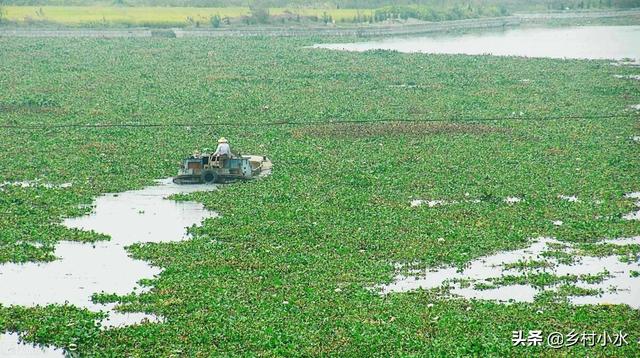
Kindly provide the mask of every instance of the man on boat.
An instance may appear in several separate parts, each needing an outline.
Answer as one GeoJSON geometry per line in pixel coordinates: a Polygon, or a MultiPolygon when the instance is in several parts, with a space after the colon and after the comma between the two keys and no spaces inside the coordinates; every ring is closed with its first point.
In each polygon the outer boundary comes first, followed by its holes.
{"type": "Polygon", "coordinates": [[[211,161],[212,161],[211,165],[216,166],[222,168],[224,165],[224,161],[233,157],[228,140],[222,136],[218,141],[218,145],[216,150],[211,156],[211,161]]]}
{"type": "Polygon", "coordinates": [[[230,147],[229,143],[227,139],[223,137],[221,137],[218,141],[218,145],[216,150],[213,154],[214,157],[230,158],[232,156],[230,147]]]}

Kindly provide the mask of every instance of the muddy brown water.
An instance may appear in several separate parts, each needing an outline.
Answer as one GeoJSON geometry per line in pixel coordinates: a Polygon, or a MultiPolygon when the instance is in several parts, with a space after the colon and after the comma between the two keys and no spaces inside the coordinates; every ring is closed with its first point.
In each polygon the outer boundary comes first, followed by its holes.
{"type": "Polygon", "coordinates": [[[459,54],[479,55],[488,54],[500,56],[514,56],[581,59],[632,59],[640,62],[640,26],[583,26],[581,27],[534,28],[518,28],[503,30],[494,30],[461,34],[434,34],[430,36],[397,37],[373,41],[350,43],[318,44],[312,47],[338,50],[355,51],[364,51],[381,49],[412,53],[459,54]]]}

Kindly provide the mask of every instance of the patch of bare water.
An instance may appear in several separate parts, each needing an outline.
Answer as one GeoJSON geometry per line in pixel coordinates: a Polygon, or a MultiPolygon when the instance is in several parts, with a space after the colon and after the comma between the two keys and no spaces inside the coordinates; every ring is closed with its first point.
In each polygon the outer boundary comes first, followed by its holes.
{"type": "Polygon", "coordinates": [[[579,202],[579,199],[574,195],[568,196],[570,195],[562,195],[562,194],[558,196],[559,199],[571,202],[579,202]]]}
{"type": "Polygon", "coordinates": [[[18,334],[16,333],[5,333],[0,335],[0,356],[4,358],[22,358],[26,357],[35,358],[56,358],[65,357],[64,352],[60,349],[48,347],[22,342],[18,334]]]}
{"type": "MultiPolygon", "coordinates": [[[[558,290],[559,284],[544,287],[539,287],[528,284],[521,284],[522,280],[515,279],[513,284],[495,283],[506,276],[522,278],[533,273],[545,272],[559,277],[573,275],[579,278],[575,286],[586,290],[584,295],[568,297],[570,301],[576,304],[627,304],[635,308],[640,308],[640,278],[636,272],[640,272],[640,257],[630,257],[623,261],[616,255],[597,257],[586,256],[578,252],[570,244],[561,242],[553,238],[537,238],[528,248],[506,252],[502,252],[472,261],[462,271],[455,267],[431,268],[424,270],[411,270],[407,273],[398,274],[392,283],[373,287],[383,294],[420,289],[448,288],[452,294],[469,298],[493,300],[505,302],[532,302],[536,296],[545,290],[558,290]],[[559,262],[554,255],[545,255],[546,252],[561,251],[575,258],[573,263],[559,262]],[[584,275],[600,276],[601,280],[590,279],[584,275]]],[[[600,244],[629,245],[640,245],[640,236],[635,237],[601,240],[600,244]]],[[[411,206],[417,206],[425,202],[431,207],[448,202],[443,200],[431,201],[414,200],[411,206]]],[[[637,199],[636,206],[640,207],[640,191],[624,195],[628,199],[637,199]]],[[[640,220],[640,210],[622,216],[628,220],[640,220]]],[[[559,195],[559,199],[571,202],[579,202],[577,196],[559,195]]],[[[503,200],[508,203],[516,203],[520,199],[516,197],[508,197],[503,200]]],[[[564,224],[561,220],[553,220],[552,225],[560,227],[564,224]]],[[[402,265],[396,265],[396,270],[403,270],[402,265]]],[[[446,241],[443,237],[437,242],[446,241]]]]}
{"type": "MultiPolygon", "coordinates": [[[[537,258],[549,242],[558,243],[552,238],[542,238],[527,248],[514,251],[500,253],[473,261],[465,269],[461,271],[454,267],[447,267],[436,269],[428,269],[424,271],[413,271],[408,275],[398,275],[391,284],[379,286],[381,293],[385,294],[393,292],[404,292],[420,288],[429,289],[447,286],[451,288],[451,292],[469,298],[480,298],[497,296],[498,301],[504,299],[509,300],[515,298],[521,301],[533,301],[535,290],[514,289],[512,295],[499,294],[493,290],[477,290],[470,286],[466,287],[459,282],[465,281],[482,282],[486,283],[487,278],[500,277],[505,270],[503,266],[537,258]]],[[[501,287],[500,291],[505,290],[501,287]]]]}
{"type": "MultiPolygon", "coordinates": [[[[578,256],[575,263],[562,263],[551,256],[545,257],[544,253],[564,247],[561,251],[572,254],[576,254],[572,247],[555,239],[542,237],[537,239],[527,248],[513,251],[503,252],[473,260],[462,271],[454,267],[435,268],[422,271],[413,270],[406,274],[397,275],[392,283],[375,287],[382,295],[394,292],[403,292],[419,289],[449,288],[451,293],[461,297],[506,302],[533,302],[536,295],[546,290],[556,290],[558,285],[543,288],[516,282],[512,284],[496,283],[495,281],[508,276],[523,278],[536,273],[549,273],[560,277],[570,275],[578,276],[580,280],[575,285],[580,288],[596,290],[599,294],[568,297],[571,302],[577,304],[626,304],[635,308],[640,308],[640,277],[634,276],[633,272],[640,271],[640,263],[637,259],[624,262],[614,255],[602,257],[578,256]],[[593,282],[587,279],[585,275],[599,275],[603,277],[599,282],[593,282]],[[535,262],[544,264],[526,267],[535,262]]],[[[620,245],[640,245],[640,237],[606,240],[603,243],[614,243],[620,245]]]]}
{"type": "Polygon", "coordinates": [[[509,204],[513,204],[518,203],[522,201],[522,199],[518,197],[508,197],[504,199],[504,203],[505,202],[509,204]]]}
{"type": "Polygon", "coordinates": [[[627,60],[623,60],[621,61],[611,62],[610,64],[617,67],[640,67],[640,60],[633,60],[631,61],[627,60]]]}
{"type": "Polygon", "coordinates": [[[639,80],[640,82],[640,75],[614,75],[615,78],[624,79],[639,80]]]}
{"type": "MultiPolygon", "coordinates": [[[[569,298],[572,303],[577,304],[626,304],[634,308],[640,309],[640,277],[634,277],[633,272],[638,272],[640,269],[640,264],[637,260],[633,262],[622,262],[618,256],[612,255],[611,256],[599,257],[584,256],[580,258],[579,264],[573,265],[558,265],[554,274],[561,275],[596,275],[606,272],[607,274],[601,282],[597,282],[579,281],[576,285],[581,288],[586,289],[591,289],[599,291],[600,295],[594,295],[574,296],[569,298]]],[[[633,244],[640,244],[640,237],[636,237],[633,244]]]]}
{"type": "Polygon", "coordinates": [[[640,240],[640,236],[634,236],[636,237],[620,238],[604,240],[601,242],[604,244],[621,245],[619,246],[632,245],[637,244],[640,240]]]}
{"type": "MultiPolygon", "coordinates": [[[[482,202],[482,199],[478,199],[452,200],[435,199],[431,200],[415,199],[410,202],[410,207],[417,207],[425,205],[431,208],[438,206],[450,205],[455,204],[476,204],[482,202]]],[[[510,204],[516,203],[522,201],[523,199],[516,197],[508,197],[503,200],[504,202],[510,204]]]]}
{"type": "Polygon", "coordinates": [[[624,219],[629,220],[640,220],[640,192],[634,192],[626,195],[625,194],[625,198],[631,199],[635,199],[637,200],[635,204],[639,209],[637,211],[629,213],[623,216],[624,219]]]}
{"type": "Polygon", "coordinates": [[[193,202],[178,202],[166,199],[169,195],[216,189],[214,185],[175,185],[168,178],[151,187],[117,194],[106,194],[95,199],[93,212],[83,217],[66,219],[63,224],[70,228],[90,230],[109,235],[112,239],[91,244],[74,242],[59,242],[55,250],[56,261],[44,263],[9,263],[0,265],[0,304],[29,306],[53,304],[69,304],[95,311],[105,311],[110,316],[102,323],[102,327],[114,327],[134,324],[144,321],[158,322],[160,318],[142,313],[122,313],[114,310],[115,304],[102,305],[93,303],[90,297],[95,293],[105,292],[125,295],[135,291],[140,292],[144,290],[136,283],[143,278],[152,278],[161,272],[160,268],[154,267],[143,261],[131,258],[126,251],[126,246],[140,242],[167,242],[188,239],[186,228],[200,224],[204,219],[216,217],[217,213],[206,210],[202,204],[193,202]]]}
{"type": "Polygon", "coordinates": [[[0,183],[0,191],[4,187],[10,186],[15,187],[27,188],[36,187],[42,187],[50,189],[57,188],[67,188],[72,186],[72,183],[53,184],[41,182],[41,181],[37,179],[30,181],[22,181],[8,182],[8,181],[0,183]]]}
{"type": "Polygon", "coordinates": [[[103,305],[99,305],[99,310],[106,311],[110,314],[101,322],[101,326],[103,329],[123,327],[143,323],[159,323],[164,322],[163,318],[158,316],[141,312],[119,312],[115,310],[117,303],[110,303],[103,305]]]}
{"type": "Polygon", "coordinates": [[[482,55],[541,57],[565,59],[565,58],[586,59],[615,59],[625,62],[614,62],[618,65],[636,64],[640,56],[640,26],[581,26],[577,27],[521,28],[475,32],[460,34],[436,34],[425,36],[386,38],[381,40],[353,43],[319,44],[313,47],[349,51],[386,50],[414,53],[461,54],[482,55]]]}
{"type": "Polygon", "coordinates": [[[427,205],[428,207],[432,207],[444,205],[448,203],[450,203],[449,202],[442,200],[427,200],[415,199],[417,200],[412,200],[410,204],[412,208],[413,207],[418,207],[423,205],[427,205]]]}

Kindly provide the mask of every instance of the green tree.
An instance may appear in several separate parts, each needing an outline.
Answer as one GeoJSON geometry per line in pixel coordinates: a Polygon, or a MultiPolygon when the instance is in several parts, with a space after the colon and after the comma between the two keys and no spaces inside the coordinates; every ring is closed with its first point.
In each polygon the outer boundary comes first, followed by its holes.
{"type": "Polygon", "coordinates": [[[328,14],[326,13],[328,12],[323,12],[322,19],[322,20],[325,25],[331,22],[333,22],[332,16],[328,14]]]}
{"type": "Polygon", "coordinates": [[[252,2],[249,7],[252,21],[256,23],[264,24],[269,22],[270,15],[269,8],[265,2],[258,0],[252,2]]]}
{"type": "Polygon", "coordinates": [[[219,28],[221,24],[221,17],[217,14],[211,17],[211,24],[213,28],[219,28]]]}
{"type": "Polygon", "coordinates": [[[631,8],[640,7],[640,0],[614,0],[613,2],[613,6],[619,8],[631,8]]]}

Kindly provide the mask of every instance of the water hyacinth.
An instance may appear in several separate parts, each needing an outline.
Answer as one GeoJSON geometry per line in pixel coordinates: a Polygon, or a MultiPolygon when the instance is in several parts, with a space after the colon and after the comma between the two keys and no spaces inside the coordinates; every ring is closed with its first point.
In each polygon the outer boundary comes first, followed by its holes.
{"type": "MultiPolygon", "coordinates": [[[[530,247],[532,237],[556,237],[544,253],[562,268],[577,259],[577,252],[633,265],[640,247],[631,241],[619,246],[605,240],[640,235],[637,220],[624,220],[624,215],[637,210],[635,198],[623,196],[639,190],[638,143],[628,139],[640,135],[636,113],[627,108],[640,102],[637,82],[613,77],[638,74],[634,67],[609,65],[609,61],[592,61],[452,55],[405,54],[386,51],[355,53],[306,48],[319,38],[168,38],[108,40],[102,39],[0,39],[0,147],[0,183],[40,180],[54,185],[5,185],[0,192],[0,263],[50,262],[61,241],[98,242],[111,239],[103,234],[64,227],[64,219],[90,214],[92,201],[102,194],[139,189],[175,174],[178,160],[197,149],[210,148],[224,135],[239,152],[266,154],[274,163],[273,175],[256,181],[226,185],[220,190],[179,195],[171,199],[198,202],[221,216],[188,228],[189,240],[162,243],[138,242],[126,246],[127,254],[162,271],[139,282],[140,289],[125,294],[94,292],[95,303],[113,303],[116,311],[154,315],[165,319],[122,328],[99,329],[105,314],[62,304],[34,307],[0,305],[0,332],[19,332],[22,339],[64,349],[85,356],[163,356],[258,355],[281,356],[359,355],[468,356],[564,355],[638,356],[638,346],[588,348],[579,345],[559,351],[542,346],[528,352],[510,344],[511,332],[526,329],[553,331],[621,329],[632,334],[640,331],[637,310],[625,305],[572,305],[568,298],[584,292],[567,277],[540,274],[530,279],[538,286],[557,285],[531,302],[500,303],[454,297],[449,286],[380,296],[369,288],[392,282],[398,265],[406,276],[416,269],[452,268],[456,273],[479,258],[530,247]],[[557,195],[573,195],[580,200],[565,201],[557,195]],[[429,199],[443,202],[430,208],[429,199]],[[528,116],[556,119],[527,120],[528,116]],[[427,200],[412,207],[411,200],[427,200]],[[576,250],[563,249],[570,242],[576,250]]],[[[544,269],[540,260],[514,264],[513,269],[544,269]]],[[[515,283],[522,278],[506,278],[492,285],[515,283]]]]}

